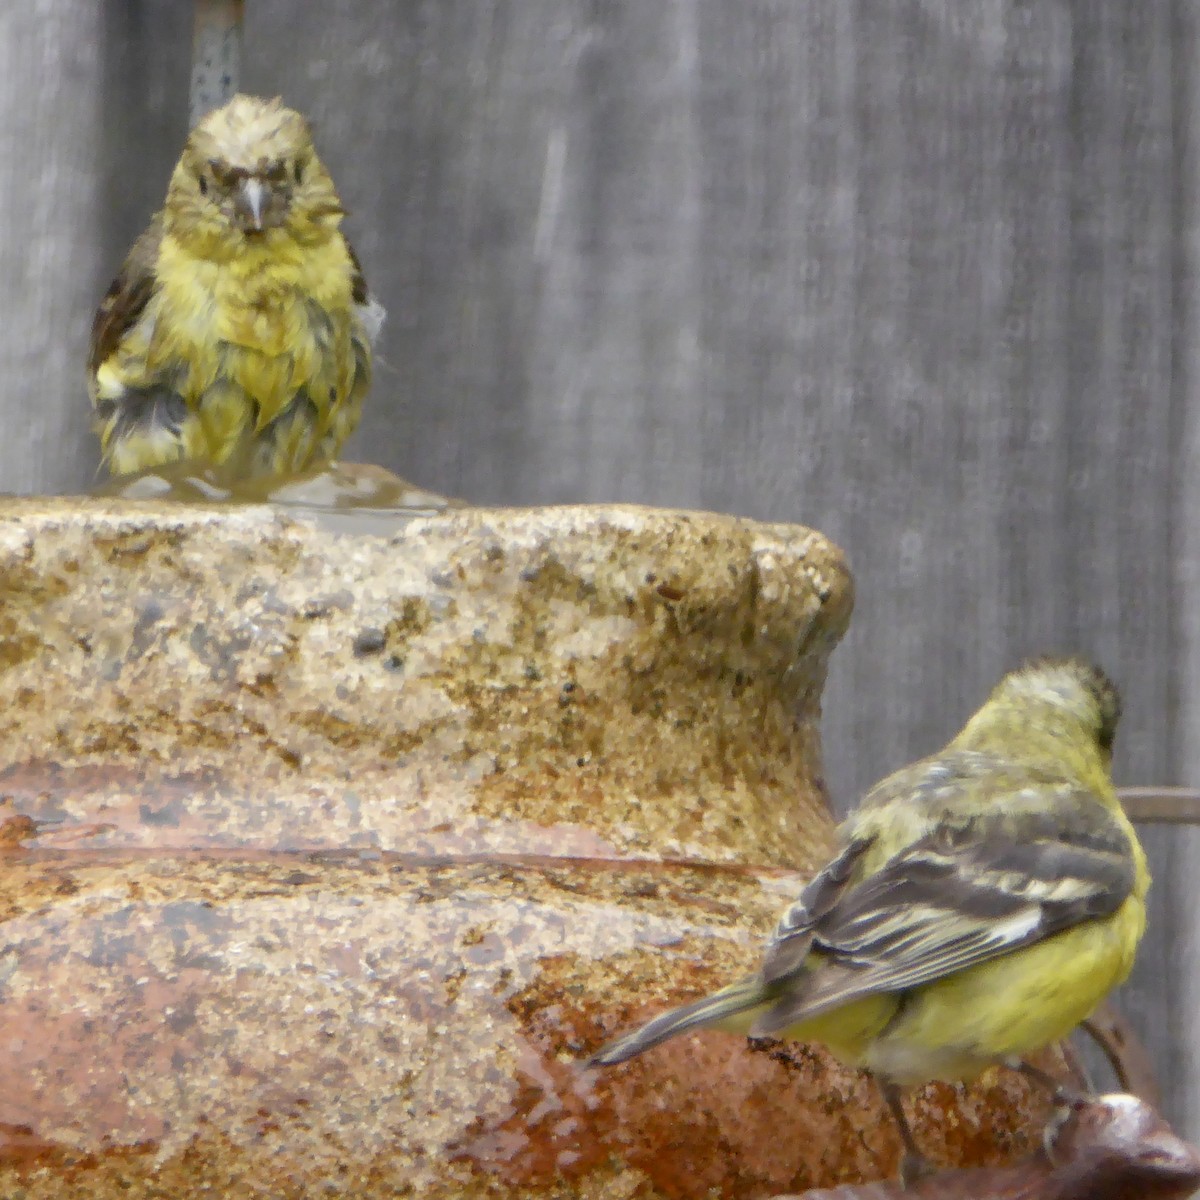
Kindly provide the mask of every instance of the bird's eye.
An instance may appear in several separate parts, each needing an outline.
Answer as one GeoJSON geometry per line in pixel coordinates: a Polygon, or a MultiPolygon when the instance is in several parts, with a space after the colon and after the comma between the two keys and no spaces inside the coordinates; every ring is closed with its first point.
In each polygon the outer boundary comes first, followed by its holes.
{"type": "Polygon", "coordinates": [[[303,175],[303,165],[298,159],[294,165],[294,179],[297,184],[301,183],[303,175]]]}
{"type": "Polygon", "coordinates": [[[207,195],[208,189],[208,182],[205,175],[201,174],[198,179],[198,185],[201,195],[207,195]]]}

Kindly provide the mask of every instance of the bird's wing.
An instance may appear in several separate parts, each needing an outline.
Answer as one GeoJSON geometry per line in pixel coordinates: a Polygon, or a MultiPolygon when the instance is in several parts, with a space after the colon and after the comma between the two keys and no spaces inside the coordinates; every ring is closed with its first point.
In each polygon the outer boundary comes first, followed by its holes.
{"type": "Polygon", "coordinates": [[[762,969],[763,982],[769,985],[792,976],[807,956],[812,947],[818,923],[826,917],[845,893],[864,854],[874,839],[864,837],[851,839],[841,852],[805,887],[800,896],[784,913],[773,934],[762,969]]]}
{"type": "Polygon", "coordinates": [[[93,375],[103,362],[117,349],[125,335],[138,320],[154,292],[156,284],[155,269],[162,232],[161,218],[156,216],[131,249],[120,271],[103,298],[95,314],[91,335],[88,370],[93,375]]]}
{"type": "Polygon", "coordinates": [[[368,302],[369,290],[359,258],[351,243],[342,235],[353,268],[352,277],[352,299],[355,304],[363,305],[368,302]]]}
{"type": "Polygon", "coordinates": [[[1129,838],[1112,813],[1090,793],[1059,783],[1056,794],[1042,794],[1040,806],[1013,813],[1000,803],[988,806],[970,818],[948,819],[864,878],[837,883],[838,873],[853,873],[854,863],[843,864],[854,843],[812,884],[778,930],[766,954],[762,977],[780,999],[759,1022],[755,1033],[774,1034],[799,1021],[868,994],[905,991],[1028,946],[1082,922],[1115,913],[1134,887],[1135,867],[1129,838]],[[796,954],[798,942],[820,954],[815,967],[796,954]]]}
{"type": "Polygon", "coordinates": [[[370,292],[360,261],[349,239],[343,239],[353,267],[352,280],[352,299],[366,339],[365,353],[378,337],[386,314],[384,307],[370,292]]]}

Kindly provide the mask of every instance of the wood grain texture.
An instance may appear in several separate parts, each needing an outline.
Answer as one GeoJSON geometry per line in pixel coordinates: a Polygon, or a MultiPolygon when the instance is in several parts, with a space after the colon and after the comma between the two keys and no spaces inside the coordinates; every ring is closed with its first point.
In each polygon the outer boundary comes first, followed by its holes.
{"type": "MultiPolygon", "coordinates": [[[[1175,11],[1172,30],[1175,53],[1172,71],[1176,130],[1190,130],[1190,137],[1176,137],[1175,170],[1172,189],[1174,249],[1172,464],[1174,488],[1169,499],[1171,543],[1171,581],[1174,610],[1170,704],[1164,714],[1177,778],[1189,782],[1200,778],[1200,564],[1200,393],[1200,139],[1200,75],[1190,50],[1200,39],[1200,5],[1188,4],[1175,11]]],[[[1195,1137],[1200,1129],[1200,1068],[1193,1048],[1200,1043],[1200,875],[1200,830],[1192,829],[1175,838],[1167,879],[1171,904],[1163,923],[1169,932],[1171,951],[1164,977],[1170,991],[1167,1010],[1168,1026],[1157,1041],[1178,1054],[1171,1099],[1186,1129],[1195,1137]]]]}
{"type": "Polygon", "coordinates": [[[0,456],[0,490],[31,491],[79,480],[92,453],[84,408],[81,365],[86,355],[96,260],[102,255],[96,194],[100,157],[97,129],[102,102],[101,10],[70,0],[48,0],[37,5],[12,3],[0,6],[0,281],[0,376],[3,380],[4,434],[0,456]]]}
{"type": "MultiPolygon", "coordinates": [[[[815,524],[847,549],[857,577],[858,609],[826,695],[829,782],[842,806],[887,769],[940,745],[1009,664],[1030,651],[1079,650],[1094,654],[1123,684],[1127,713],[1117,747],[1121,781],[1167,783],[1200,778],[1196,593],[1200,556],[1194,300],[1197,176],[1192,131],[1200,127],[1191,63],[1200,0],[902,0],[886,5],[864,0],[611,0],[254,1],[246,12],[245,84],[310,112],[373,286],[389,309],[375,394],[351,448],[429,487],[490,502],[621,500],[698,506],[815,524]]],[[[5,488],[85,487],[95,469],[78,369],[90,310],[108,280],[80,283],[99,260],[113,268],[160,197],[186,123],[188,7],[146,0],[104,17],[103,65],[85,57],[91,6],[59,0],[35,24],[45,55],[79,57],[71,103],[33,88],[35,55],[12,46],[24,17],[5,13],[3,111],[20,124],[23,165],[0,153],[8,256],[46,247],[29,299],[6,296],[7,406],[39,400],[36,421],[9,419],[19,436],[0,451],[5,488]],[[103,128],[101,159],[78,150],[91,121],[103,128]],[[32,203],[39,186],[62,216],[51,221],[32,203]]],[[[1200,1074],[1178,1050],[1197,1028],[1196,836],[1150,831],[1155,880],[1151,932],[1124,1007],[1154,1049],[1175,1117],[1200,1134],[1200,1074]]]]}

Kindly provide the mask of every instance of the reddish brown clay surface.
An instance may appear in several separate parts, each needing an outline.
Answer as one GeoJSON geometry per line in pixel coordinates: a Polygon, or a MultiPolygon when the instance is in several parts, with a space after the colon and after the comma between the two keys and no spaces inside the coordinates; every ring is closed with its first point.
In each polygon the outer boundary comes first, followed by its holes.
{"type": "MultiPolygon", "coordinates": [[[[617,1026],[746,970],[755,958],[750,930],[765,930],[797,878],[736,868],[548,860],[441,864],[335,855],[235,857],[7,853],[1,890],[6,945],[0,972],[0,1194],[33,1197],[198,1194],[205,1182],[225,1196],[422,1195],[748,1196],[891,1173],[896,1141],[871,1084],[804,1046],[752,1052],[742,1040],[714,1033],[685,1038],[607,1073],[584,1070],[578,1061],[617,1026]]],[[[931,1154],[947,1162],[997,1161],[1030,1147],[1029,1127],[1045,1109],[1018,1081],[1000,1076],[960,1098],[951,1087],[928,1088],[915,1102],[919,1134],[931,1154]]]]}
{"type": "MultiPolygon", "coordinates": [[[[817,722],[827,657],[849,618],[850,583],[839,552],[812,531],[711,516],[630,509],[452,510],[355,536],[263,507],[204,509],[114,501],[8,501],[0,515],[0,1197],[27,1199],[171,1197],[752,1197],[892,1173],[898,1145],[871,1083],[805,1046],[760,1049],[715,1032],[686,1038],[603,1074],[578,1063],[619,1027],[754,967],[760,940],[832,841],[821,789],[817,722]]],[[[1045,1101],[1000,1074],[965,1093],[931,1087],[913,1101],[918,1133],[930,1155],[950,1163],[995,1162],[1030,1148],[1045,1101]]]]}

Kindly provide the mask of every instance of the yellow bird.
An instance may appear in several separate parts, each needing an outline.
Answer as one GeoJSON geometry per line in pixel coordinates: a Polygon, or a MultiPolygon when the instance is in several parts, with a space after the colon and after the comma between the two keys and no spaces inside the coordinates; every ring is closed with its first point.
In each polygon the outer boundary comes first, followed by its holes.
{"type": "Polygon", "coordinates": [[[1119,714],[1118,691],[1100,669],[1075,659],[1040,659],[1005,676],[979,711],[941,752],[898,771],[875,786],[840,828],[840,851],[784,913],[756,975],[666,1014],[603,1048],[591,1061],[598,1066],[619,1063],[681,1033],[708,1025],[750,1036],[774,1036],[823,1043],[843,1062],[871,1070],[899,1126],[905,1150],[902,1175],[911,1180],[924,1166],[901,1108],[899,1088],[937,1079],[966,1082],[997,1061],[1012,1064],[1068,1034],[1129,974],[1144,927],[1148,874],[1145,856],[1110,780],[1111,749],[1119,714]]]}
{"type": "Polygon", "coordinates": [[[371,343],[382,322],[383,309],[370,298],[358,259],[339,228],[344,212],[333,183],[315,151],[306,119],[280,102],[239,95],[203,119],[192,132],[171,178],[164,206],[134,245],[94,318],[89,361],[89,391],[104,462],[115,476],[179,461],[217,469],[227,479],[283,475],[332,459],[358,422],[371,375],[371,343]]]}

